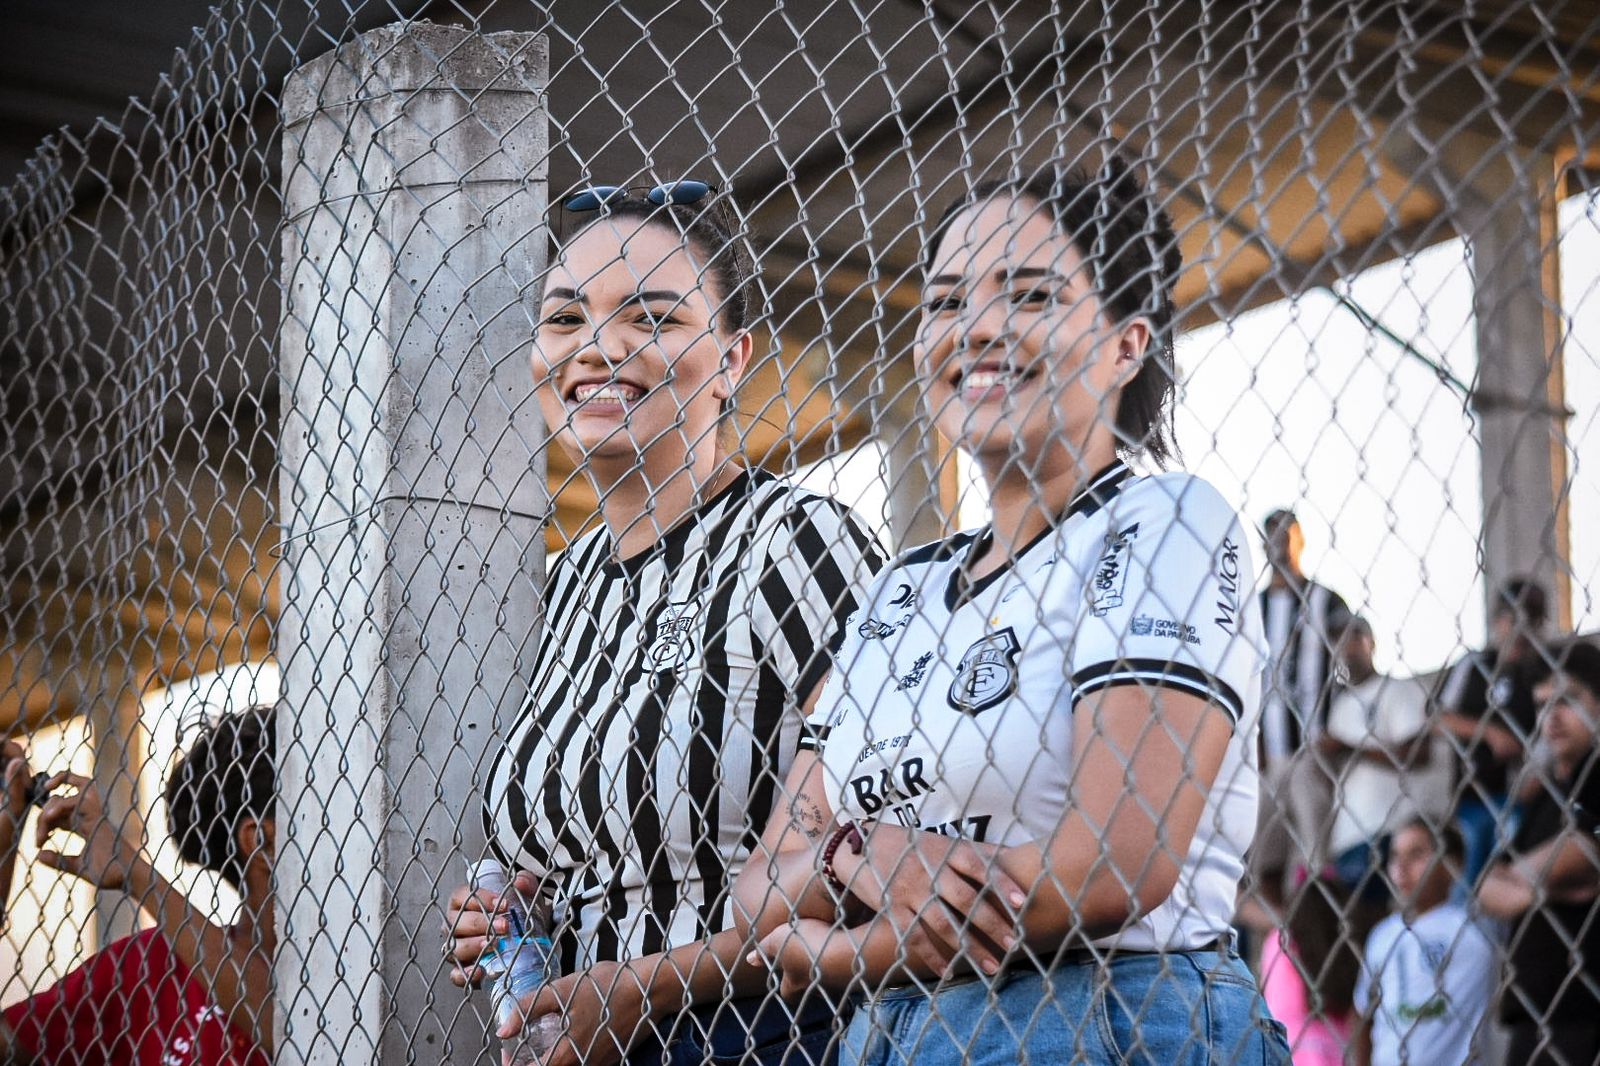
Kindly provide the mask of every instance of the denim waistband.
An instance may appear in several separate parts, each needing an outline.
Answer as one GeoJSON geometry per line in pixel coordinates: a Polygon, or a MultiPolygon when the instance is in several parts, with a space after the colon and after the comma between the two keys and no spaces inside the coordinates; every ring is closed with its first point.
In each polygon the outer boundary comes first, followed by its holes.
{"type": "Polygon", "coordinates": [[[931,982],[915,982],[885,987],[864,997],[869,1002],[889,1002],[934,995],[940,992],[979,982],[1002,986],[1015,978],[1032,974],[1044,975],[1065,969],[1109,966],[1120,960],[1145,959],[1156,957],[1232,956],[1234,952],[1231,934],[1224,934],[1209,942],[1193,948],[1164,950],[1103,949],[1087,947],[1063,949],[1048,958],[1035,959],[1025,956],[1008,960],[995,974],[965,973],[931,982]]]}

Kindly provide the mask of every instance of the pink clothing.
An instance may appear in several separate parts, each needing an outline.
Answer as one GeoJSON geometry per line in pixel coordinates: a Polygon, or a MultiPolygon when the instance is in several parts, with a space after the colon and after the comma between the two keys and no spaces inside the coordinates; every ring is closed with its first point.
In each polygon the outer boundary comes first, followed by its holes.
{"type": "Polygon", "coordinates": [[[1352,1043],[1353,1015],[1340,1019],[1311,1014],[1305,981],[1290,952],[1285,949],[1286,934],[1268,935],[1262,948],[1261,965],[1263,995],[1273,1016],[1286,1026],[1294,1066],[1344,1066],[1346,1049],[1352,1043]]]}

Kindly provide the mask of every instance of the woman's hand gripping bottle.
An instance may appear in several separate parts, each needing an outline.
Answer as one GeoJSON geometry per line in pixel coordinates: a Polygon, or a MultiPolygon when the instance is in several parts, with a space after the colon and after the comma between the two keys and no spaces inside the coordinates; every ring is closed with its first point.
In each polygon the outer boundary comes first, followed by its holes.
{"type": "MultiPolygon", "coordinates": [[[[478,965],[493,982],[496,1017],[502,1026],[518,1015],[520,1001],[558,973],[547,921],[539,907],[528,908],[514,888],[506,868],[496,860],[486,859],[468,865],[468,881],[473,889],[485,890],[508,900],[509,906],[504,914],[510,926],[508,933],[492,938],[478,965]]],[[[560,1014],[549,1013],[527,1020],[518,1035],[504,1039],[503,1066],[530,1066],[540,1060],[557,1042],[562,1030],[560,1014]]]]}

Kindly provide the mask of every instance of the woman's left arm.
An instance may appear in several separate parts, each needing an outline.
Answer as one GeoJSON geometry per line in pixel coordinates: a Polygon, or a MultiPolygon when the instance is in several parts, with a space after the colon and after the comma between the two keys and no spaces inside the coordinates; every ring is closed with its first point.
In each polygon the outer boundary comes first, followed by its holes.
{"type": "Polygon", "coordinates": [[[834,860],[841,877],[869,902],[899,914],[907,953],[939,969],[981,958],[985,970],[996,946],[992,934],[974,940],[977,927],[965,920],[974,899],[1014,898],[1015,886],[1028,886],[1012,936],[1037,952],[1052,952],[1070,939],[1090,940],[1115,932],[1162,903],[1173,890],[1231,738],[1233,725],[1228,714],[1203,698],[1167,688],[1132,684],[1096,690],[1074,708],[1074,767],[1070,797],[1055,831],[1044,841],[1009,847],[984,847],[923,831],[873,833],[862,856],[834,860]]]}

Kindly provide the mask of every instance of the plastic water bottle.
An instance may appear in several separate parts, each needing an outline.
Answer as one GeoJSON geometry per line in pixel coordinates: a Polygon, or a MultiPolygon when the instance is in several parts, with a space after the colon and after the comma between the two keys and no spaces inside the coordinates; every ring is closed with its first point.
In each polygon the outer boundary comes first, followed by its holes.
{"type": "MultiPolygon", "coordinates": [[[[540,909],[528,909],[513,888],[506,868],[496,860],[486,859],[468,865],[469,886],[508,898],[510,905],[504,913],[510,927],[507,933],[491,939],[490,946],[479,960],[479,965],[492,980],[496,1018],[502,1025],[516,1016],[518,1002],[558,974],[548,926],[540,909]]],[[[504,1066],[530,1066],[554,1047],[561,1034],[561,1017],[549,1012],[529,1021],[518,1036],[505,1039],[502,1060],[504,1066]]]]}

